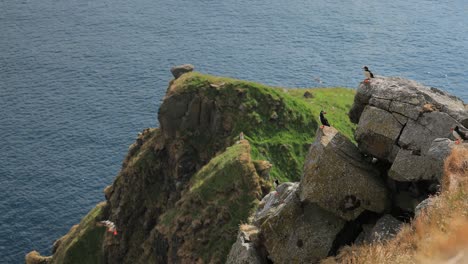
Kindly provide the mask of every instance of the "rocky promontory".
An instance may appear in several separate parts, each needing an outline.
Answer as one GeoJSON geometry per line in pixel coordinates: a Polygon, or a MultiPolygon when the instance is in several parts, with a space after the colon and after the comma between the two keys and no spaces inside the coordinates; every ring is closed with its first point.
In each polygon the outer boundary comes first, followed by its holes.
{"type": "Polygon", "coordinates": [[[356,93],[346,89],[292,89],[274,88],[255,83],[204,75],[193,71],[193,65],[172,68],[175,79],[171,80],[158,114],[160,127],[143,130],[132,145],[114,182],[104,190],[105,199],[64,236],[55,242],[52,257],[43,257],[34,251],[27,255],[26,263],[313,263],[334,255],[345,245],[387,240],[396,233],[402,223],[412,221],[418,204],[438,191],[443,168],[443,162],[453,147],[450,128],[455,125],[466,125],[468,114],[461,100],[442,91],[400,78],[375,78],[369,83],[361,83],[356,93]],[[326,108],[333,127],[319,128],[318,113],[326,108]],[[113,235],[98,223],[103,220],[113,221],[118,232],[113,235]]]}

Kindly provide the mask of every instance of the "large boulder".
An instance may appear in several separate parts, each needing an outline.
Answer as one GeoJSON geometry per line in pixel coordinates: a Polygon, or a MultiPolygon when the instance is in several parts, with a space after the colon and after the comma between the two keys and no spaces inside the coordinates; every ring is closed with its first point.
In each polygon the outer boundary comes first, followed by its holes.
{"type": "Polygon", "coordinates": [[[337,235],[345,225],[345,221],[326,211],[314,204],[307,204],[301,203],[297,195],[297,184],[284,185],[279,194],[273,193],[269,196],[264,198],[269,201],[262,201],[265,205],[261,210],[263,213],[257,215],[257,223],[261,226],[263,241],[263,245],[268,253],[268,258],[274,263],[315,263],[328,255],[333,245],[337,235]]]}
{"type": "Polygon", "coordinates": [[[389,204],[388,191],[379,175],[379,171],[373,168],[372,165],[366,162],[357,148],[352,142],[332,127],[324,127],[323,130],[318,128],[316,140],[311,146],[305,161],[304,172],[300,185],[300,197],[301,201],[309,203],[315,203],[324,209],[346,220],[354,220],[365,210],[381,213],[387,208],[389,204]]]}
{"type": "Polygon", "coordinates": [[[358,89],[350,114],[350,118],[352,122],[357,123],[366,105],[373,105],[384,110],[394,113],[398,113],[406,117],[416,120],[422,111],[437,111],[446,113],[455,119],[461,122],[468,119],[468,113],[462,100],[436,88],[425,86],[415,81],[406,79],[399,77],[378,77],[372,79],[370,83],[361,83],[358,89]]]}
{"type": "Polygon", "coordinates": [[[391,113],[376,107],[368,105],[365,109],[359,120],[359,124],[355,133],[355,137],[359,144],[359,148],[366,153],[370,153],[374,156],[381,159],[385,159],[392,162],[399,149],[399,146],[394,144],[398,138],[404,125],[393,115],[391,113]]]}
{"type": "Polygon", "coordinates": [[[434,180],[440,178],[440,170],[434,172],[434,164],[428,153],[432,142],[437,138],[448,138],[451,134],[450,128],[468,122],[468,112],[463,101],[456,97],[435,88],[425,86],[414,81],[396,77],[379,77],[373,79],[368,83],[361,83],[358,89],[353,106],[349,114],[351,121],[358,124],[355,136],[361,151],[383,160],[393,163],[388,174],[393,180],[402,181],[434,180]]]}

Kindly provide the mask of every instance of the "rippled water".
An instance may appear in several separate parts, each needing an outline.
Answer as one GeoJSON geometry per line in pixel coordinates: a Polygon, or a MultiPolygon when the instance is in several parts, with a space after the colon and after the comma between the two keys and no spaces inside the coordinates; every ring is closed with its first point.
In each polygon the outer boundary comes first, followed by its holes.
{"type": "Polygon", "coordinates": [[[112,183],[128,147],[142,128],[157,126],[156,113],[170,77],[169,68],[176,64],[193,63],[199,71],[257,81],[272,85],[292,87],[335,86],[355,87],[363,77],[360,67],[366,63],[377,75],[399,75],[447,90],[467,101],[468,21],[468,4],[465,0],[443,1],[421,0],[368,1],[354,0],[347,1],[331,0],[300,1],[228,0],[220,1],[204,0],[68,1],[58,0],[24,1],[0,0],[0,263],[22,263],[25,253],[34,249],[49,255],[53,241],[62,235],[99,201],[103,199],[102,188],[112,183]],[[322,80],[322,85],[313,80],[318,77],[322,80]]]}

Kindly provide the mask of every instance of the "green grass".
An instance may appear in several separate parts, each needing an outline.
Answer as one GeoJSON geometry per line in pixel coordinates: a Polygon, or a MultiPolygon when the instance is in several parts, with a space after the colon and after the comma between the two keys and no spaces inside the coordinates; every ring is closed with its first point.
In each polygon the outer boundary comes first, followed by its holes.
{"type": "Polygon", "coordinates": [[[104,203],[99,204],[86,215],[81,221],[78,227],[67,234],[62,240],[62,242],[57,251],[53,256],[52,263],[69,264],[94,263],[98,264],[100,263],[104,263],[102,244],[106,231],[105,227],[96,226],[96,221],[100,220],[102,209],[104,203]]]}
{"type": "Polygon", "coordinates": [[[298,89],[292,89],[288,90],[288,93],[298,99],[305,101],[310,105],[318,123],[319,123],[319,114],[322,109],[327,112],[326,116],[331,125],[355,143],[354,134],[357,125],[350,122],[348,115],[348,113],[352,105],[356,91],[352,89],[336,87],[333,88],[320,88],[298,89]],[[314,98],[304,98],[304,94],[307,90],[312,94],[314,98]]]}
{"type": "Polygon", "coordinates": [[[246,143],[234,145],[221,154],[214,158],[190,179],[190,188],[175,208],[168,211],[161,217],[161,223],[166,229],[168,234],[174,234],[178,219],[187,219],[188,223],[178,235],[184,237],[185,248],[189,245],[193,247],[192,251],[194,255],[203,259],[205,263],[224,261],[231,247],[235,240],[239,224],[246,220],[256,206],[258,196],[260,191],[259,178],[255,173],[255,169],[250,157],[250,146],[246,143]],[[191,221],[204,221],[210,218],[211,224],[203,227],[201,231],[194,236],[190,225],[191,221]],[[206,242],[201,243],[195,239],[204,238],[206,242]],[[219,220],[220,215],[224,220],[219,220]]]}
{"type": "MultiPolygon", "coordinates": [[[[272,177],[285,181],[297,181],[301,177],[304,160],[308,150],[308,145],[314,141],[316,129],[319,125],[318,117],[321,109],[328,111],[327,117],[333,126],[353,141],[354,126],[349,120],[347,114],[353,101],[355,90],[343,88],[287,89],[263,85],[258,83],[205,75],[198,73],[191,73],[184,75],[173,83],[171,93],[197,93],[216,101],[223,112],[223,116],[232,118],[234,125],[230,136],[231,142],[235,141],[238,134],[242,131],[251,144],[253,159],[269,160],[273,165],[271,172],[272,177]],[[307,99],[303,97],[304,91],[310,91],[315,98],[307,99]],[[210,84],[220,85],[219,88],[210,87],[210,84]]],[[[199,148],[208,147],[213,143],[213,138],[193,133],[186,137],[193,137],[194,144],[198,144],[199,148]]]]}

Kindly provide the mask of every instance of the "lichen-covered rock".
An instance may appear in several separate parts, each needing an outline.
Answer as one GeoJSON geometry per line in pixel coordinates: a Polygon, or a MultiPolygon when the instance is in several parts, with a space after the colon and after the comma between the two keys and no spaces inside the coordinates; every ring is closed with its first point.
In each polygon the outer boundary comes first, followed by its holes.
{"type": "Polygon", "coordinates": [[[389,171],[389,175],[393,180],[402,181],[432,180],[440,178],[440,168],[434,168],[433,159],[427,156],[433,139],[449,137],[451,133],[450,128],[465,122],[468,117],[468,113],[462,100],[437,89],[425,86],[414,81],[396,77],[379,77],[373,79],[368,83],[362,83],[359,87],[353,106],[349,114],[352,121],[359,124],[355,136],[361,150],[373,156],[387,161],[393,164],[389,171]]]}
{"type": "Polygon", "coordinates": [[[277,213],[280,209],[279,205],[283,204],[288,201],[293,199],[297,193],[296,193],[299,186],[299,183],[286,182],[281,184],[277,187],[275,191],[271,192],[264,197],[259,204],[256,213],[255,213],[253,221],[256,225],[261,226],[264,221],[269,217],[277,213]]]}
{"type": "Polygon", "coordinates": [[[425,86],[415,81],[406,79],[399,77],[378,77],[373,79],[368,83],[361,83],[358,89],[350,114],[350,118],[354,123],[358,123],[366,105],[373,105],[390,112],[395,112],[407,117],[415,120],[420,116],[415,114],[421,111],[424,105],[431,104],[437,111],[446,113],[459,122],[468,118],[468,113],[462,100],[445,92],[435,88],[425,86]],[[388,104],[388,109],[377,106],[374,102],[390,101],[388,104]]]}
{"type": "Polygon", "coordinates": [[[190,72],[194,70],[194,66],[190,64],[182,64],[184,65],[175,66],[171,68],[171,72],[176,79],[180,77],[182,74],[190,72]]]}
{"type": "Polygon", "coordinates": [[[268,254],[268,258],[275,263],[314,263],[327,256],[337,235],[344,226],[345,221],[322,209],[314,204],[302,204],[295,191],[289,193],[284,201],[269,209],[269,213],[263,220],[261,224],[261,230],[263,238],[263,244],[268,254]]]}
{"type": "Polygon", "coordinates": [[[366,106],[364,111],[359,120],[358,126],[355,135],[355,137],[361,151],[371,154],[380,159],[385,159],[392,162],[399,149],[398,145],[394,145],[399,136],[403,126],[394,115],[387,111],[371,106],[366,106]]]}
{"type": "Polygon", "coordinates": [[[398,153],[390,170],[387,175],[393,179],[399,181],[408,181],[431,180],[436,178],[435,171],[432,171],[432,161],[429,157],[425,156],[418,155],[414,155],[414,151],[401,149],[398,153]]]}
{"type": "Polygon", "coordinates": [[[332,127],[326,127],[322,130],[318,129],[316,141],[311,146],[305,161],[304,172],[300,185],[300,197],[301,201],[309,203],[315,203],[324,209],[344,219],[349,220],[355,219],[365,210],[381,213],[387,208],[389,204],[388,191],[379,176],[379,172],[368,163],[364,161],[356,146],[349,140],[332,127]]]}

